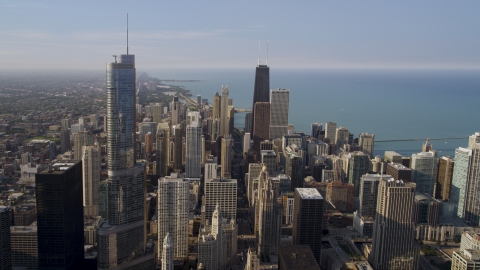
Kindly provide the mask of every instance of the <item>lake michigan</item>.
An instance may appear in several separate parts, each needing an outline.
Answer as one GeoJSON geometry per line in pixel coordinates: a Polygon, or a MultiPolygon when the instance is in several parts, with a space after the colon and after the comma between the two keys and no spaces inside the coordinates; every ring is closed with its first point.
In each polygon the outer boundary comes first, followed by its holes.
{"type": "MultiPolygon", "coordinates": [[[[324,123],[329,121],[337,123],[337,127],[344,126],[357,137],[362,132],[375,134],[375,140],[466,137],[480,130],[479,104],[480,100],[480,70],[463,70],[387,69],[380,70],[346,69],[278,69],[270,66],[270,89],[284,88],[290,90],[289,123],[295,125],[295,130],[310,135],[310,123],[317,122],[324,123]]],[[[195,80],[204,80],[200,82],[189,82],[175,83],[192,91],[193,97],[200,95],[211,104],[216,91],[220,94],[222,85],[229,85],[229,95],[233,100],[233,105],[237,108],[252,108],[255,67],[251,69],[195,69],[147,70],[150,76],[162,79],[195,80]]],[[[400,142],[375,142],[375,155],[382,155],[387,150],[394,150],[405,156],[420,152],[424,141],[404,141],[400,142]]],[[[456,147],[466,147],[468,142],[466,138],[450,140],[432,140],[433,149],[440,151],[439,156],[447,155],[453,158],[456,147]]],[[[235,126],[243,128],[245,113],[240,113],[235,115],[235,126]]]]}

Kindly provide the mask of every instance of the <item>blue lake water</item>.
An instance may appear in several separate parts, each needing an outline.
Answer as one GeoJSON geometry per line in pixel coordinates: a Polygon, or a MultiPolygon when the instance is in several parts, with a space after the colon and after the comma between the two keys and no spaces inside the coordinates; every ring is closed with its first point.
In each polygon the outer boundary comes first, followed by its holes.
{"type": "MultiPolygon", "coordinates": [[[[376,140],[384,140],[418,138],[439,138],[468,136],[480,130],[480,118],[478,112],[480,97],[480,70],[404,70],[400,69],[376,70],[335,70],[319,69],[315,70],[285,69],[277,69],[270,67],[270,89],[283,88],[290,89],[289,123],[294,124],[295,130],[310,134],[310,123],[315,122],[325,123],[329,121],[336,122],[338,127],[343,126],[356,136],[363,132],[374,133],[376,140]]],[[[211,103],[216,92],[220,93],[222,85],[227,85],[235,108],[251,108],[252,104],[255,68],[248,69],[149,70],[150,76],[162,79],[196,79],[205,81],[177,83],[192,91],[193,96],[200,95],[211,103]]],[[[375,147],[375,154],[383,155],[384,150],[393,150],[407,156],[420,151],[423,141],[410,141],[406,142],[376,142],[375,147]]],[[[432,141],[433,148],[440,151],[440,155],[448,155],[453,157],[455,148],[467,146],[467,139],[432,141]]],[[[240,127],[244,126],[244,114],[236,114],[235,125],[240,127]]]]}

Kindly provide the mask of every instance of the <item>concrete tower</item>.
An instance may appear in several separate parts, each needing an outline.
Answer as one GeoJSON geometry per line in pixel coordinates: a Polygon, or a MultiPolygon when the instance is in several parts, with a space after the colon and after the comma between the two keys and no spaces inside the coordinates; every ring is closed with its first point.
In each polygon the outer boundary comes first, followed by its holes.
{"type": "Polygon", "coordinates": [[[282,205],[277,202],[277,196],[279,195],[278,184],[274,185],[266,170],[265,166],[259,177],[260,181],[263,185],[259,190],[259,208],[258,249],[258,253],[264,256],[277,255],[278,253],[281,232],[282,216],[282,205]]]}
{"type": "Polygon", "coordinates": [[[161,269],[164,270],[172,270],[174,269],[174,265],[173,248],[171,242],[171,238],[169,237],[169,233],[167,233],[164,239],[163,244],[162,250],[161,265],[161,269]]]}
{"type": "Polygon", "coordinates": [[[289,102],[289,95],[290,91],[285,89],[279,89],[275,90],[270,90],[270,102],[271,106],[270,111],[270,138],[282,138],[282,136],[288,133],[288,124],[289,102]]]}
{"type": "Polygon", "coordinates": [[[375,136],[374,134],[362,133],[361,133],[359,137],[359,142],[360,150],[364,152],[366,154],[371,158],[373,158],[374,148],[374,140],[375,136]]]}
{"type": "Polygon", "coordinates": [[[172,101],[171,104],[171,121],[172,125],[176,125],[180,123],[180,105],[179,100],[177,96],[174,96],[172,101]]]}
{"type": "Polygon", "coordinates": [[[333,122],[327,122],[325,125],[325,138],[326,138],[330,139],[330,143],[333,144],[335,143],[336,134],[337,124],[333,122]]]}
{"type": "Polygon", "coordinates": [[[228,86],[224,87],[222,86],[221,104],[220,117],[220,134],[218,135],[225,136],[230,135],[229,128],[230,130],[229,119],[229,108],[228,99],[229,91],[228,86]]]}
{"type": "Polygon", "coordinates": [[[98,186],[100,182],[100,174],[101,154],[100,147],[95,145],[93,146],[84,146],[82,150],[82,161],[83,183],[83,196],[84,216],[98,216],[99,196],[98,192],[99,190],[98,186]]]}
{"type": "MultiPolygon", "coordinates": [[[[158,202],[158,241],[161,242],[168,234],[171,239],[172,250],[174,258],[184,258],[188,256],[188,216],[190,183],[182,178],[177,178],[175,174],[174,176],[161,177],[158,182],[158,194],[157,198],[158,202]]],[[[162,256],[162,246],[158,245],[158,252],[159,256],[162,256]]]]}
{"type": "Polygon", "coordinates": [[[160,123],[157,127],[156,150],[156,167],[157,175],[163,177],[169,175],[169,167],[171,158],[170,157],[170,126],[166,123],[160,123]]]}
{"type": "Polygon", "coordinates": [[[395,180],[392,178],[381,178],[378,189],[377,207],[373,232],[373,241],[372,250],[369,257],[369,260],[374,269],[383,270],[413,270],[418,269],[418,264],[419,250],[415,242],[414,206],[415,200],[415,183],[406,183],[400,180],[395,180]]]}

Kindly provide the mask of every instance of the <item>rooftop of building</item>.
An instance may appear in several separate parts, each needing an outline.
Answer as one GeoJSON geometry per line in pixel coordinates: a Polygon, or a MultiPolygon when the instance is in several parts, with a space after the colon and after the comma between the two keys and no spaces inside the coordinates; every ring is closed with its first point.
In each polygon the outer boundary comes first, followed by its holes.
{"type": "Polygon", "coordinates": [[[10,208],[8,206],[0,205],[0,213],[8,211],[10,208]]]}
{"type": "Polygon", "coordinates": [[[46,169],[38,173],[39,174],[62,174],[69,169],[74,166],[81,161],[77,161],[71,160],[72,161],[64,162],[58,162],[53,164],[46,169]]]}
{"type": "Polygon", "coordinates": [[[415,201],[431,202],[440,203],[442,202],[425,193],[421,193],[417,192],[415,194],[415,201]]]}
{"type": "Polygon", "coordinates": [[[15,234],[20,235],[18,234],[25,235],[31,235],[29,234],[36,235],[37,233],[38,226],[11,226],[10,229],[12,235],[15,234]]]}
{"type": "Polygon", "coordinates": [[[299,188],[295,189],[297,190],[299,194],[302,199],[323,199],[323,198],[317,189],[313,188],[299,188]]]}
{"type": "Polygon", "coordinates": [[[388,163],[387,166],[390,166],[398,170],[408,170],[410,171],[411,169],[401,164],[397,163],[388,163]]]}
{"type": "Polygon", "coordinates": [[[463,259],[467,261],[475,261],[475,262],[477,265],[480,261],[480,250],[466,249],[462,251],[452,251],[455,253],[463,259]]]}
{"type": "Polygon", "coordinates": [[[314,270],[316,269],[320,269],[313,254],[309,245],[284,245],[279,248],[279,257],[283,258],[283,262],[286,269],[310,269],[314,270]]]}

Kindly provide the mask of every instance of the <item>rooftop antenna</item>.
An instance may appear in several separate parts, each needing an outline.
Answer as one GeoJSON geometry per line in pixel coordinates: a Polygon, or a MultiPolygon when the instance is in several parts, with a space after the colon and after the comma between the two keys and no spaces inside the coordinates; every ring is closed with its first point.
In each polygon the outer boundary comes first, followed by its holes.
{"type": "Polygon", "coordinates": [[[127,15],[127,56],[129,54],[128,39],[128,12],[127,15]]]}
{"type": "Polygon", "coordinates": [[[260,41],[259,39],[259,43],[258,56],[258,67],[260,64],[260,41]]]}
{"type": "Polygon", "coordinates": [[[268,67],[268,40],[267,38],[267,42],[266,55],[266,64],[268,67]]]}

